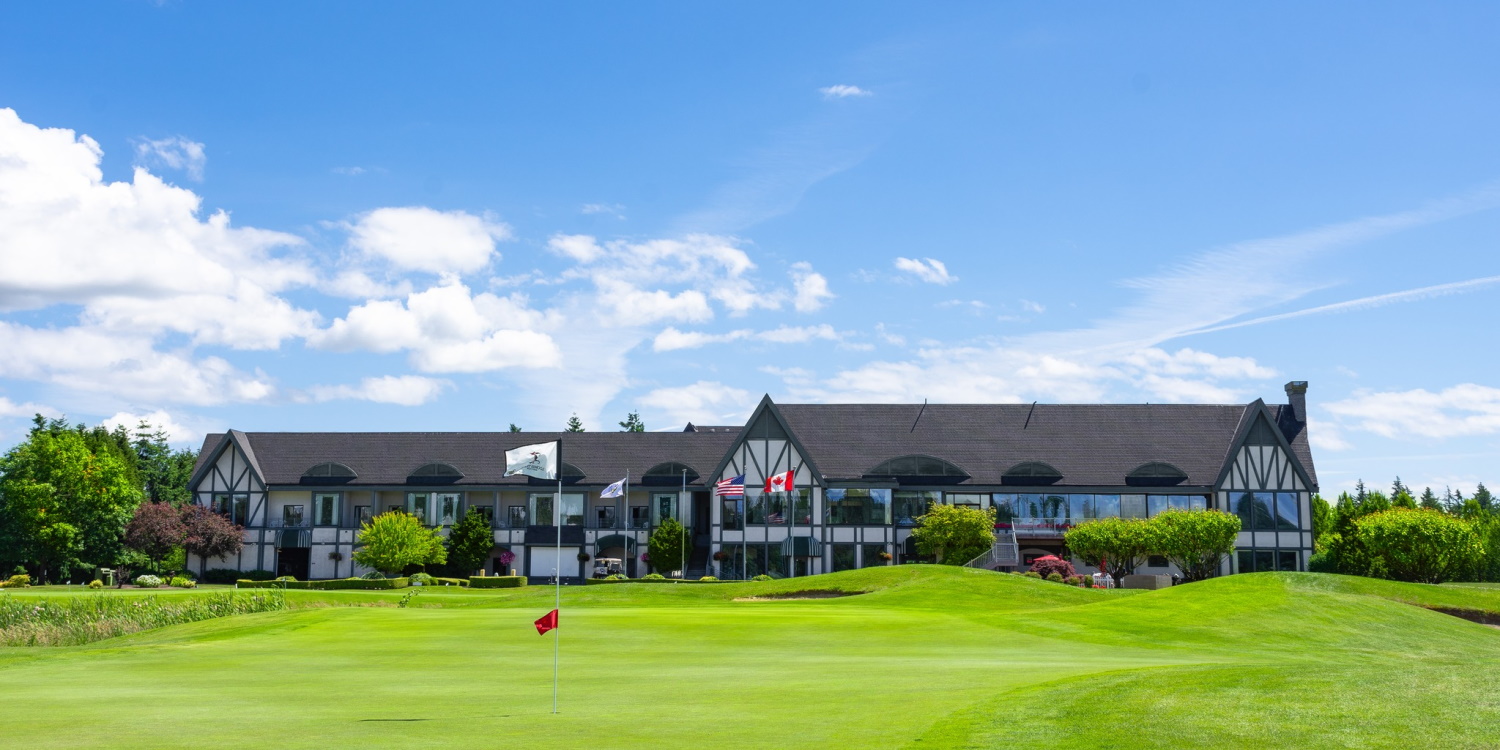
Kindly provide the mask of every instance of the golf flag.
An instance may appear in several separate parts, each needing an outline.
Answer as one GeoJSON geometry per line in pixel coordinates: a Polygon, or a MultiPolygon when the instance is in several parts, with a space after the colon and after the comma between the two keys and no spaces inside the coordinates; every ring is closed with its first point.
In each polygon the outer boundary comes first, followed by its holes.
{"type": "Polygon", "coordinates": [[[794,470],[789,470],[785,472],[773,475],[767,478],[764,490],[766,492],[787,492],[793,490],[794,482],[794,470]]]}
{"type": "Polygon", "coordinates": [[[607,498],[614,498],[621,497],[624,493],[624,484],[626,480],[622,479],[606,487],[599,495],[600,499],[607,498]]]}
{"type": "Polygon", "coordinates": [[[527,445],[506,452],[506,470],[504,476],[524,475],[541,479],[556,479],[558,470],[558,455],[560,443],[555,441],[546,443],[527,445]]]}
{"type": "Polygon", "coordinates": [[[542,635],[558,627],[559,618],[559,614],[558,610],[554,609],[540,619],[536,620],[534,624],[539,634],[542,635]]]}

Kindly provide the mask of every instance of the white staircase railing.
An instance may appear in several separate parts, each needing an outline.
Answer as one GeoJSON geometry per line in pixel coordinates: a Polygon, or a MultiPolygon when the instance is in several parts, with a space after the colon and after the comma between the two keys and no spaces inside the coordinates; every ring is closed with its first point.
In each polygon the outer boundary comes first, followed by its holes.
{"type": "Polygon", "coordinates": [[[971,567],[993,570],[1003,567],[1017,567],[1021,564],[1018,546],[1013,528],[998,528],[994,530],[995,540],[991,549],[965,564],[966,567],[971,567]]]}

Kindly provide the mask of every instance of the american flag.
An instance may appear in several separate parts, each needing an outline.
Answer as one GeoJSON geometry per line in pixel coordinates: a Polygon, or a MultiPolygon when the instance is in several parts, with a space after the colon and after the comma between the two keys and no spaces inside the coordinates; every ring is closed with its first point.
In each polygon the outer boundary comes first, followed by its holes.
{"type": "Polygon", "coordinates": [[[744,474],[734,477],[722,480],[715,484],[714,492],[715,496],[733,498],[744,498],[744,474]]]}

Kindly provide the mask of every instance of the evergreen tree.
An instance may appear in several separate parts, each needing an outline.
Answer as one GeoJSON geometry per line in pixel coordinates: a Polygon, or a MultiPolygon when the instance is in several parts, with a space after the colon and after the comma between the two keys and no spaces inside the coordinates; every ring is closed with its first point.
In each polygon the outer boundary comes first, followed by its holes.
{"type": "Polygon", "coordinates": [[[460,522],[453,527],[446,542],[447,552],[447,569],[459,577],[467,577],[483,567],[494,546],[494,534],[489,517],[470,508],[460,522]]]}
{"type": "Polygon", "coordinates": [[[585,430],[581,421],[577,416],[575,412],[569,419],[564,430],[567,432],[584,432],[585,430]]]}
{"type": "Polygon", "coordinates": [[[1438,510],[1442,510],[1442,504],[1430,487],[1425,487],[1420,499],[1420,503],[1421,507],[1429,509],[1438,510]]]}
{"type": "Polygon", "coordinates": [[[1354,497],[1355,505],[1362,505],[1368,494],[1366,487],[1362,479],[1358,479],[1356,486],[1356,491],[1354,497]]]}
{"type": "Polygon", "coordinates": [[[137,427],[131,449],[136,457],[136,464],[142,479],[146,500],[150,502],[165,502],[179,508],[191,498],[187,487],[196,459],[196,452],[188,450],[173,451],[168,444],[165,431],[154,427],[146,420],[141,420],[137,427]]]}
{"type": "Polygon", "coordinates": [[[1389,510],[1392,506],[1391,501],[1381,491],[1370,491],[1365,494],[1363,501],[1359,504],[1360,514],[1362,516],[1382,511],[1389,510]]]}
{"type": "Polygon", "coordinates": [[[618,423],[624,432],[645,432],[645,427],[639,416],[638,412],[632,411],[628,415],[625,421],[618,423]]]}
{"type": "Polygon", "coordinates": [[[1397,476],[1394,481],[1391,490],[1390,496],[1394,499],[1399,495],[1405,493],[1409,496],[1412,494],[1410,488],[1405,485],[1399,476],[1397,476]]]}
{"type": "Polygon", "coordinates": [[[509,423],[509,432],[513,433],[517,433],[522,432],[522,428],[514,423],[509,423]]]}
{"type": "Polygon", "coordinates": [[[1394,508],[1415,509],[1417,506],[1415,499],[1404,488],[1392,497],[1390,505],[1394,508]]]}
{"type": "Polygon", "coordinates": [[[1478,504],[1480,508],[1486,512],[1493,512],[1496,510],[1492,496],[1490,492],[1481,481],[1477,486],[1472,499],[1478,504]]]}
{"type": "Polygon", "coordinates": [[[1326,550],[1327,536],[1332,532],[1333,510],[1329,503],[1318,494],[1313,494],[1311,498],[1311,506],[1313,537],[1315,550],[1321,552],[1326,550]]]}

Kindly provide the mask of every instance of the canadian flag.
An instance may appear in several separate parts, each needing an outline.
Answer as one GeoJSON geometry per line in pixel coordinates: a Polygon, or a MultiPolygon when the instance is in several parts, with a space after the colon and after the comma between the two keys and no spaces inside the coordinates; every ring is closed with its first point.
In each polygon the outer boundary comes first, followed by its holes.
{"type": "Polygon", "coordinates": [[[764,490],[766,492],[783,492],[792,491],[794,487],[794,470],[790,470],[783,473],[776,474],[767,478],[764,490]]]}

